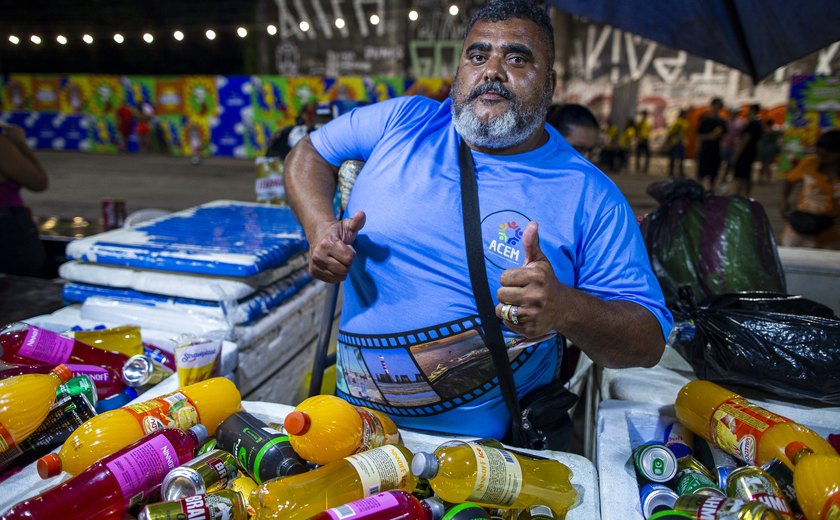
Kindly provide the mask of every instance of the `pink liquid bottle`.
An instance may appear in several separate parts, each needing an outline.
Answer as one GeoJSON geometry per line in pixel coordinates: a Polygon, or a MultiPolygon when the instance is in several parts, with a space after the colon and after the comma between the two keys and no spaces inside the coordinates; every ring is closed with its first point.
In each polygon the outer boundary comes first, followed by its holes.
{"type": "Polygon", "coordinates": [[[384,492],[324,511],[310,518],[309,520],[439,520],[445,512],[444,505],[441,501],[433,497],[423,500],[419,500],[409,493],[399,490],[392,490],[384,492]]]}
{"type": "MultiPolygon", "coordinates": [[[[0,331],[0,360],[13,365],[26,365],[30,367],[40,365],[51,367],[64,363],[76,375],[88,375],[96,383],[99,398],[103,399],[126,388],[122,378],[122,369],[128,359],[124,354],[95,348],[79,341],[26,323],[13,323],[0,331]]],[[[20,368],[17,370],[36,370],[32,368],[20,368]]],[[[24,371],[19,373],[33,373],[24,371]]]]}
{"type": "Polygon", "coordinates": [[[40,495],[18,503],[1,516],[0,520],[32,519],[37,518],[71,520],[81,519],[92,520],[118,518],[130,508],[158,490],[166,474],[172,469],[193,459],[195,450],[208,436],[206,428],[202,425],[196,425],[185,432],[177,429],[163,429],[148,435],[117,452],[100,460],[78,475],[40,495]]]}

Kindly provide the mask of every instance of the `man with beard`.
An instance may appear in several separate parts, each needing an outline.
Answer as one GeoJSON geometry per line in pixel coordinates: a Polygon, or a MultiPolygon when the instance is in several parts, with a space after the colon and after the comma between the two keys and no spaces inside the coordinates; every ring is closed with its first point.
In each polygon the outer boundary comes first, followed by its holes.
{"type": "Polygon", "coordinates": [[[510,418],[496,380],[494,366],[481,339],[477,310],[466,259],[460,192],[459,146],[462,138],[471,150],[475,164],[487,276],[503,328],[519,397],[551,383],[558,365],[558,335],[564,335],[600,365],[608,367],[652,366],[660,359],[672,321],[650,266],[634,214],[614,183],[582,157],[544,119],[555,87],[553,29],[545,11],[526,0],[493,0],[476,12],[468,27],[450,98],[442,103],[423,97],[397,98],[354,110],[305,137],[289,155],[286,165],[286,188],[291,206],[303,226],[310,245],[310,272],[322,281],[346,282],[339,330],[337,394],[352,403],[387,412],[400,426],[483,437],[503,438],[510,418]],[[366,160],[353,188],[345,220],[335,220],[332,203],[338,166],[345,160],[366,160]]]}

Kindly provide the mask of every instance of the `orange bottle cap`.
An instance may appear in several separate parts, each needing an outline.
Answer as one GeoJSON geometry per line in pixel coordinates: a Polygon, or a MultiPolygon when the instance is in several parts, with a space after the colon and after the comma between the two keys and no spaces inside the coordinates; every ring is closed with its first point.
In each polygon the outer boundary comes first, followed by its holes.
{"type": "Polygon", "coordinates": [[[291,411],[286,417],[284,421],[284,427],[287,433],[294,435],[301,435],[306,433],[310,426],[310,417],[306,413],[299,411],[291,411]]]}
{"type": "Polygon", "coordinates": [[[37,464],[37,469],[38,473],[42,479],[45,479],[53,477],[57,475],[61,472],[62,464],[61,460],[58,455],[53,452],[38,459],[37,464]]]}
{"type": "Polygon", "coordinates": [[[62,364],[63,365],[58,365],[52,369],[53,374],[54,373],[65,383],[70,380],[73,376],[72,372],[67,366],[62,364]]]}
{"type": "Polygon", "coordinates": [[[807,445],[800,441],[791,441],[785,448],[785,454],[792,462],[795,454],[802,449],[806,449],[810,451],[807,445]]]}

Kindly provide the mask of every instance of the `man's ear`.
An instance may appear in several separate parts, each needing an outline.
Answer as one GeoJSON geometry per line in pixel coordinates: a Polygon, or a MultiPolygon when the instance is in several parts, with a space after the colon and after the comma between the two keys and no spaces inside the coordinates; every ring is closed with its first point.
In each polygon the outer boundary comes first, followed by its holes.
{"type": "Polygon", "coordinates": [[[556,71],[552,68],[550,72],[550,79],[551,83],[552,93],[555,91],[557,82],[557,75],[556,71]]]}

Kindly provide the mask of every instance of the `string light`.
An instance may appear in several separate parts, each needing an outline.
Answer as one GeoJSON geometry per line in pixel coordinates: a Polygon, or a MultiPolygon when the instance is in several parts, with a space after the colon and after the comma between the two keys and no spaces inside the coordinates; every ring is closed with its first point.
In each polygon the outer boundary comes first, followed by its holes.
{"type": "Polygon", "coordinates": [[[216,38],[216,34],[214,30],[210,29],[209,29],[205,32],[205,36],[210,40],[214,40],[216,38]]]}
{"type": "Polygon", "coordinates": [[[124,42],[124,37],[119,33],[115,33],[117,34],[114,34],[113,38],[116,43],[121,44],[124,42]]]}
{"type": "Polygon", "coordinates": [[[245,28],[240,26],[240,27],[237,28],[237,34],[240,38],[244,38],[247,36],[248,32],[245,28]]]}
{"type": "Polygon", "coordinates": [[[31,35],[30,37],[30,41],[36,45],[38,45],[41,43],[41,39],[39,36],[35,35],[31,35]]]}
{"type": "Polygon", "coordinates": [[[150,33],[146,32],[148,33],[144,33],[143,38],[143,39],[145,42],[150,44],[151,43],[154,41],[154,36],[150,33]]]}
{"type": "Polygon", "coordinates": [[[18,45],[20,41],[18,37],[14,35],[10,35],[9,38],[8,38],[11,43],[15,45],[18,45]]]}
{"type": "Polygon", "coordinates": [[[408,14],[408,18],[412,21],[416,21],[417,20],[419,16],[417,11],[415,10],[411,10],[408,14]]]}
{"type": "Polygon", "coordinates": [[[277,34],[277,28],[275,25],[271,24],[270,24],[267,26],[267,30],[268,34],[273,36],[277,34]]]}
{"type": "Polygon", "coordinates": [[[345,20],[344,22],[343,18],[336,18],[335,21],[335,26],[339,29],[340,29],[344,28],[345,24],[345,20]]]}
{"type": "Polygon", "coordinates": [[[58,36],[57,34],[56,40],[59,44],[64,45],[66,45],[68,41],[66,37],[63,35],[59,34],[58,36]]]}
{"type": "Polygon", "coordinates": [[[178,41],[182,41],[184,38],[184,34],[182,31],[178,30],[177,30],[173,33],[173,37],[178,41]]]}
{"type": "Polygon", "coordinates": [[[94,40],[94,39],[91,35],[87,34],[84,34],[82,38],[83,41],[87,44],[92,44],[94,40]]]}
{"type": "Polygon", "coordinates": [[[306,21],[301,21],[299,25],[300,30],[303,32],[307,32],[310,28],[310,26],[308,22],[306,21]]]}
{"type": "Polygon", "coordinates": [[[375,26],[376,25],[378,25],[380,21],[380,17],[376,14],[372,14],[370,17],[370,23],[375,26]]]}
{"type": "Polygon", "coordinates": [[[449,7],[449,11],[450,15],[455,16],[459,13],[459,9],[457,5],[454,4],[449,7]]]}

